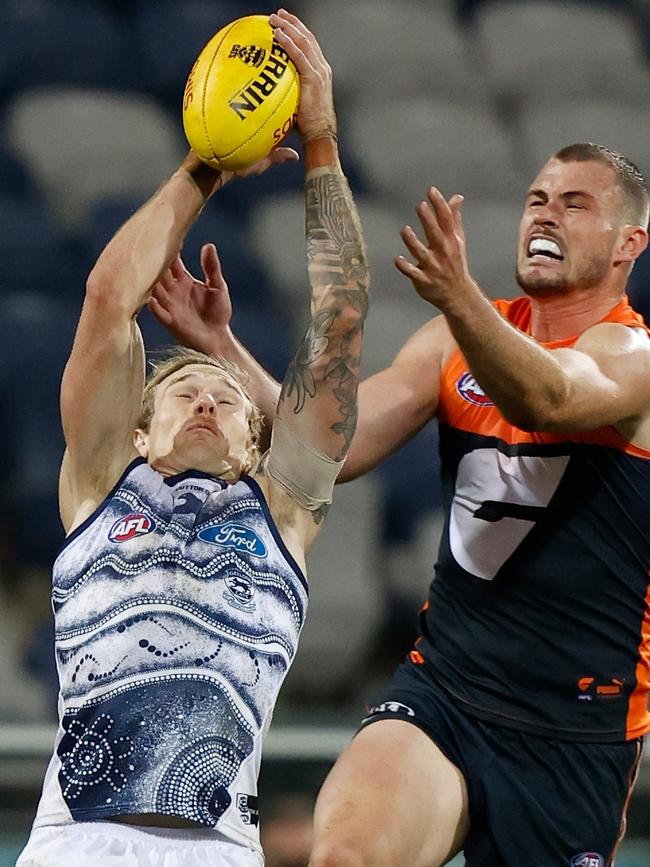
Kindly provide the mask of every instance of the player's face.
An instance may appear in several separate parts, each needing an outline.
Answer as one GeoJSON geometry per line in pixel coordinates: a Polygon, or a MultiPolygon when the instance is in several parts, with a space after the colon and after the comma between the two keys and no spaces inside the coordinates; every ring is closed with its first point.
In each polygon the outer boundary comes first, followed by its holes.
{"type": "Polygon", "coordinates": [[[607,165],[596,161],[570,162],[566,163],[552,159],[542,169],[531,185],[520,225],[517,270],[517,280],[524,291],[531,295],[550,295],[577,289],[596,288],[604,283],[612,272],[623,227],[621,218],[622,200],[614,171],[607,165]]]}
{"type": "Polygon", "coordinates": [[[153,414],[140,451],[152,465],[160,465],[178,472],[188,469],[196,469],[216,475],[223,474],[225,466],[230,465],[238,476],[242,462],[247,459],[250,447],[250,431],[246,413],[245,399],[241,391],[228,376],[207,365],[193,364],[184,367],[164,380],[157,386],[153,414]]]}

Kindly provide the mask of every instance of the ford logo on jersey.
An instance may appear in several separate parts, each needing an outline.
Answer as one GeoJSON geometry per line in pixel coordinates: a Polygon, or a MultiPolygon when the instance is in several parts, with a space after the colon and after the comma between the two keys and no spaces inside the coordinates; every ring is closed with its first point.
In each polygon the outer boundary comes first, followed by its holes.
{"type": "Polygon", "coordinates": [[[208,543],[224,547],[229,547],[239,551],[243,551],[257,557],[266,557],[267,553],[265,545],[253,530],[242,525],[232,522],[205,527],[198,533],[198,537],[208,543]]]}
{"type": "Polygon", "coordinates": [[[115,521],[108,534],[110,542],[119,543],[125,542],[137,536],[145,535],[151,532],[155,527],[154,521],[147,516],[141,513],[132,513],[115,521]]]}
{"type": "Polygon", "coordinates": [[[473,376],[470,372],[465,372],[457,382],[457,389],[460,395],[467,401],[480,406],[494,406],[494,404],[480,387],[473,376]]]}
{"type": "Polygon", "coordinates": [[[574,856],[571,861],[571,867],[604,867],[605,862],[603,856],[597,853],[591,852],[583,852],[574,856]]]}

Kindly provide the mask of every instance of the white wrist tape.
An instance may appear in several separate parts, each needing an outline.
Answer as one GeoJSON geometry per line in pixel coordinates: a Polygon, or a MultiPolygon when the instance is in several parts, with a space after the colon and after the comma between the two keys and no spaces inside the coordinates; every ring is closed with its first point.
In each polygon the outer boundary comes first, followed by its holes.
{"type": "Polygon", "coordinates": [[[287,491],[301,506],[310,511],[316,511],[324,505],[331,503],[335,481],[345,461],[336,461],[302,442],[282,419],[276,416],[273,424],[270,449],[263,458],[262,465],[266,474],[287,491]]]}

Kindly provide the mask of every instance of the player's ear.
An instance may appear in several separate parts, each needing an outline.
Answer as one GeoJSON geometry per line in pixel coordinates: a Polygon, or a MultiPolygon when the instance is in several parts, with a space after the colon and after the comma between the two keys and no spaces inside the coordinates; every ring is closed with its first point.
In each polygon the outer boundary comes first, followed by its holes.
{"type": "Polygon", "coordinates": [[[634,261],[641,255],[648,245],[648,233],[643,227],[637,226],[626,226],[624,232],[619,249],[620,260],[625,261],[634,261]]]}
{"type": "Polygon", "coordinates": [[[134,444],[136,449],[143,458],[147,459],[148,455],[148,434],[144,431],[142,429],[136,428],[133,435],[134,444]]]}

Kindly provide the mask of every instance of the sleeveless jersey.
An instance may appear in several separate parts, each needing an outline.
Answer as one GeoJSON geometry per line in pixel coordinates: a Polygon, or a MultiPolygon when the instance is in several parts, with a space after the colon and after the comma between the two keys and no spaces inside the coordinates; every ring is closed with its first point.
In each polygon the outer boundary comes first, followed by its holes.
{"type": "Polygon", "coordinates": [[[196,470],[165,478],[140,458],[132,462],[102,505],[67,540],[53,567],[53,597],[56,632],[55,645],[60,684],[60,723],[35,826],[104,819],[119,815],[155,813],[185,818],[214,828],[218,836],[259,851],[257,789],[261,744],[282,682],[294,656],[308,601],[305,578],[281,539],[257,482],[246,476],[232,486],[196,470]]]}
{"type": "MultiPolygon", "coordinates": [[[[410,660],[423,664],[470,715],[505,726],[560,739],[607,742],[636,738],[650,729],[648,702],[650,663],[650,453],[631,444],[611,426],[582,433],[529,433],[509,424],[476,382],[458,348],[442,370],[439,410],[441,460],[446,521],[429,598],[420,615],[420,636],[410,660]]],[[[494,302],[504,317],[524,332],[529,332],[530,304],[528,298],[494,302]]],[[[646,328],[624,298],[601,321],[646,328]]],[[[545,344],[548,348],[573,346],[576,338],[545,344]]]]}

